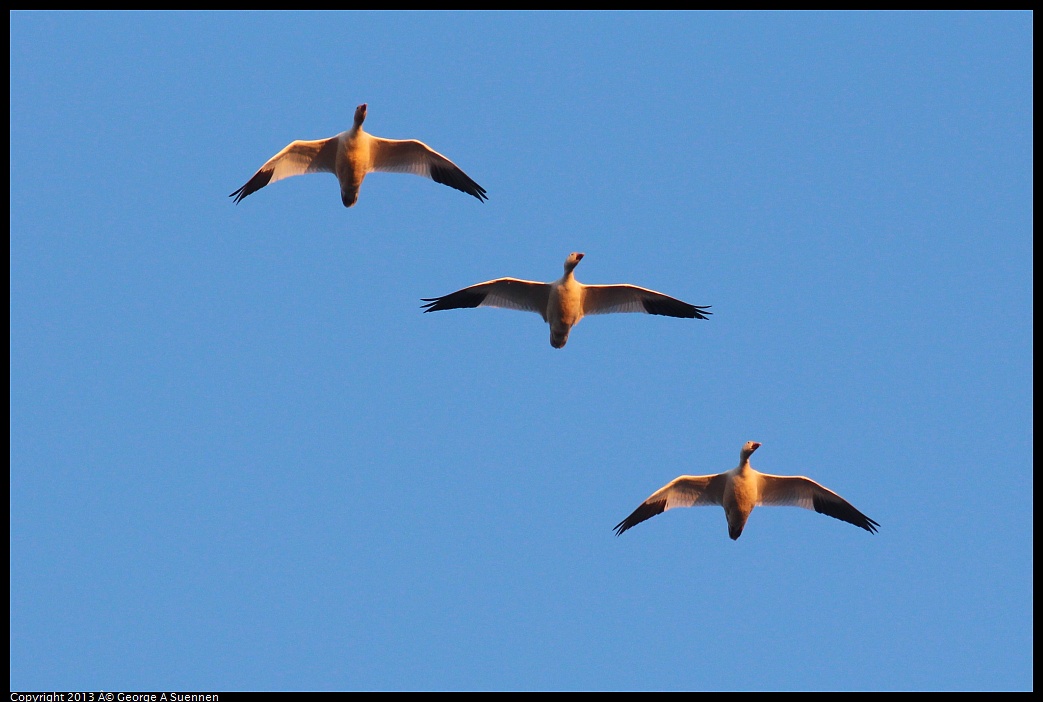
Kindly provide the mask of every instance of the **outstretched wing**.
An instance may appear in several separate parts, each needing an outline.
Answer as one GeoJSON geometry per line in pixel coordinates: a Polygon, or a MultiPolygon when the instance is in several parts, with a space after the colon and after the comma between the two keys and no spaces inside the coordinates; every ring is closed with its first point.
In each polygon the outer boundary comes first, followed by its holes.
{"type": "Polygon", "coordinates": [[[488,199],[485,190],[449,159],[418,140],[394,140],[377,137],[372,137],[371,155],[372,161],[372,170],[388,172],[410,173],[425,177],[473,196],[482,201],[488,199]]]}
{"type": "Polygon", "coordinates": [[[628,284],[615,285],[586,285],[583,304],[585,315],[612,313],[643,313],[683,318],[707,319],[709,306],[696,306],[656,291],[628,284]]]}
{"type": "Polygon", "coordinates": [[[551,284],[510,278],[501,278],[470,286],[444,296],[433,298],[423,298],[425,312],[462,308],[471,308],[483,306],[513,309],[538,313],[546,320],[546,314],[551,284]]]}
{"type": "Polygon", "coordinates": [[[640,505],[626,518],[614,527],[617,536],[634,526],[656,515],[673,508],[709,505],[722,505],[726,476],[722,474],[695,476],[680,476],[655,492],[640,505]]]}
{"type": "Polygon", "coordinates": [[[230,194],[237,203],[247,196],[269,184],[288,177],[317,172],[335,172],[336,153],[339,135],[327,139],[312,141],[295,140],[270,159],[239,189],[230,194]]]}
{"type": "Polygon", "coordinates": [[[877,532],[878,523],[862,513],[842,497],[811,479],[801,476],[779,476],[762,474],[763,479],[759,504],[767,506],[795,506],[815,511],[849,523],[873,533],[877,532]]]}

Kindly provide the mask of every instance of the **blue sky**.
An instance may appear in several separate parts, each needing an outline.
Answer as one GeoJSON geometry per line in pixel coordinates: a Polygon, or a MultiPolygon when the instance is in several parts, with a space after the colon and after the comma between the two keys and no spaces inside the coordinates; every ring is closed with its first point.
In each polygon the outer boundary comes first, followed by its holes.
{"type": "Polygon", "coordinates": [[[11,690],[1031,690],[1033,676],[1032,15],[1028,13],[15,13],[11,14],[10,238],[11,690]],[[360,102],[369,103],[366,130],[383,138],[417,138],[450,157],[489,192],[488,203],[415,176],[373,173],[355,206],[345,210],[332,175],[281,180],[235,205],[228,196],[291,139],[321,139],[347,129],[360,102]],[[587,253],[575,273],[585,283],[635,283],[713,308],[710,321],[619,314],[584,319],[559,351],[539,316],[498,308],[422,313],[421,300],[502,275],[553,281],[570,251],[587,253]],[[731,541],[719,507],[673,510],[616,537],[611,528],[670,478],[729,470],[746,440],[763,442],[752,463],[763,472],[807,475],[838,492],[882,525],[876,535],[804,509],[757,508],[738,541],[731,541]]]}

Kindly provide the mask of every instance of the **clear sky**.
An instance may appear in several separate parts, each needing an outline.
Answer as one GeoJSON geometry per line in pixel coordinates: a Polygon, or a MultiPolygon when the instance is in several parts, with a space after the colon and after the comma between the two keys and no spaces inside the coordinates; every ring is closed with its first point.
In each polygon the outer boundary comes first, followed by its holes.
{"type": "Polygon", "coordinates": [[[10,14],[10,554],[11,690],[1032,690],[1033,681],[1033,16],[1028,13],[14,13],[10,14]],[[453,160],[488,191],[488,203],[414,175],[373,173],[349,210],[328,173],[281,180],[236,204],[227,196],[292,139],[322,139],[349,128],[355,106],[366,101],[370,134],[421,140],[453,160]],[[421,300],[499,276],[554,281],[570,251],[587,253],[575,273],[585,283],[634,283],[713,309],[708,321],[630,314],[585,318],[562,350],[551,349],[547,325],[532,313],[487,308],[422,314],[421,300]],[[746,440],[763,442],[752,463],[766,473],[807,475],[841,494],[882,526],[876,535],[808,510],[762,506],[732,542],[720,507],[671,510],[617,537],[612,527],[672,477],[729,470],[746,440]]]}

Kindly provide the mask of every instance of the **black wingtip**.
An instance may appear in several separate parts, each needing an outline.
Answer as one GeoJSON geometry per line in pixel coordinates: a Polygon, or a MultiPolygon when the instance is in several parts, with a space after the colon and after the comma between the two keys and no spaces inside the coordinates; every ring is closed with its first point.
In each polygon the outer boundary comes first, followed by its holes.
{"type": "Polygon", "coordinates": [[[708,311],[710,306],[696,306],[673,298],[649,297],[642,300],[645,311],[649,314],[682,318],[690,318],[705,319],[712,313],[708,311]]]}
{"type": "Polygon", "coordinates": [[[470,187],[457,185],[450,185],[453,187],[473,196],[483,202],[488,199],[485,189],[478,185],[472,181],[469,185],[474,187],[470,187]]]}
{"type": "Polygon", "coordinates": [[[713,314],[709,310],[711,306],[693,306],[695,311],[694,318],[705,320],[707,320],[709,316],[713,314]]]}
{"type": "Polygon", "coordinates": [[[254,174],[249,181],[240,188],[228,196],[235,197],[235,203],[237,204],[247,196],[269,184],[274,173],[274,169],[270,170],[261,170],[254,174]]]}
{"type": "Polygon", "coordinates": [[[455,165],[433,165],[431,169],[431,179],[438,183],[448,186],[470,195],[482,202],[488,198],[486,190],[455,165]]]}
{"type": "Polygon", "coordinates": [[[614,529],[617,536],[634,526],[644,521],[665,511],[666,505],[666,500],[658,500],[654,502],[647,502],[642,504],[637,508],[626,518],[616,525],[614,529]]]}
{"type": "Polygon", "coordinates": [[[865,515],[845,501],[840,503],[816,495],[813,499],[813,508],[817,512],[851,524],[866,530],[873,534],[877,533],[879,523],[865,515]]]}
{"type": "Polygon", "coordinates": [[[481,290],[477,291],[469,289],[464,289],[436,298],[422,298],[426,308],[425,312],[453,309],[474,308],[480,306],[486,297],[488,290],[481,290]]]}

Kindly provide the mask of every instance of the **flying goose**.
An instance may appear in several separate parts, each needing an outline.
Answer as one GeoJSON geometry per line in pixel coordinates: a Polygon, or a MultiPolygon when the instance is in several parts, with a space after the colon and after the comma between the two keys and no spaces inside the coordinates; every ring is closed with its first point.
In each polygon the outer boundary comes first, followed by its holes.
{"type": "Polygon", "coordinates": [[[773,505],[796,506],[822,513],[875,533],[879,524],[865,515],[840,496],[807,477],[797,476],[778,476],[757,472],[749,463],[750,455],[762,445],[758,442],[748,441],[741,449],[739,466],[728,471],[714,475],[692,476],[684,475],[676,478],[655,492],[614,528],[617,536],[641,522],[672,508],[711,505],[724,506],[730,539],[738,539],[751,512],[757,505],[773,505]]]}
{"type": "Polygon", "coordinates": [[[270,159],[239,189],[229,195],[237,202],[269,184],[288,177],[309,173],[324,172],[335,173],[340,183],[342,202],[346,208],[356,204],[360,187],[367,174],[372,171],[410,173],[428,178],[473,196],[482,201],[487,199],[486,191],[449,159],[417,140],[394,140],[377,137],[363,131],[362,126],[367,114],[367,103],[357,105],[354,116],[354,124],[351,129],[326,139],[311,141],[295,140],[270,159]]]}
{"type": "Polygon", "coordinates": [[[636,312],[684,318],[707,319],[709,306],[696,306],[652,290],[627,284],[609,285],[584,285],[575,279],[573,271],[585,253],[572,252],[565,261],[563,277],[551,283],[537,282],[512,278],[501,278],[477,284],[440,297],[423,299],[425,312],[460,308],[489,307],[507,308],[538,313],[550,326],[550,343],[555,348],[564,348],[572,327],[586,315],[619,312],[636,312]]]}

